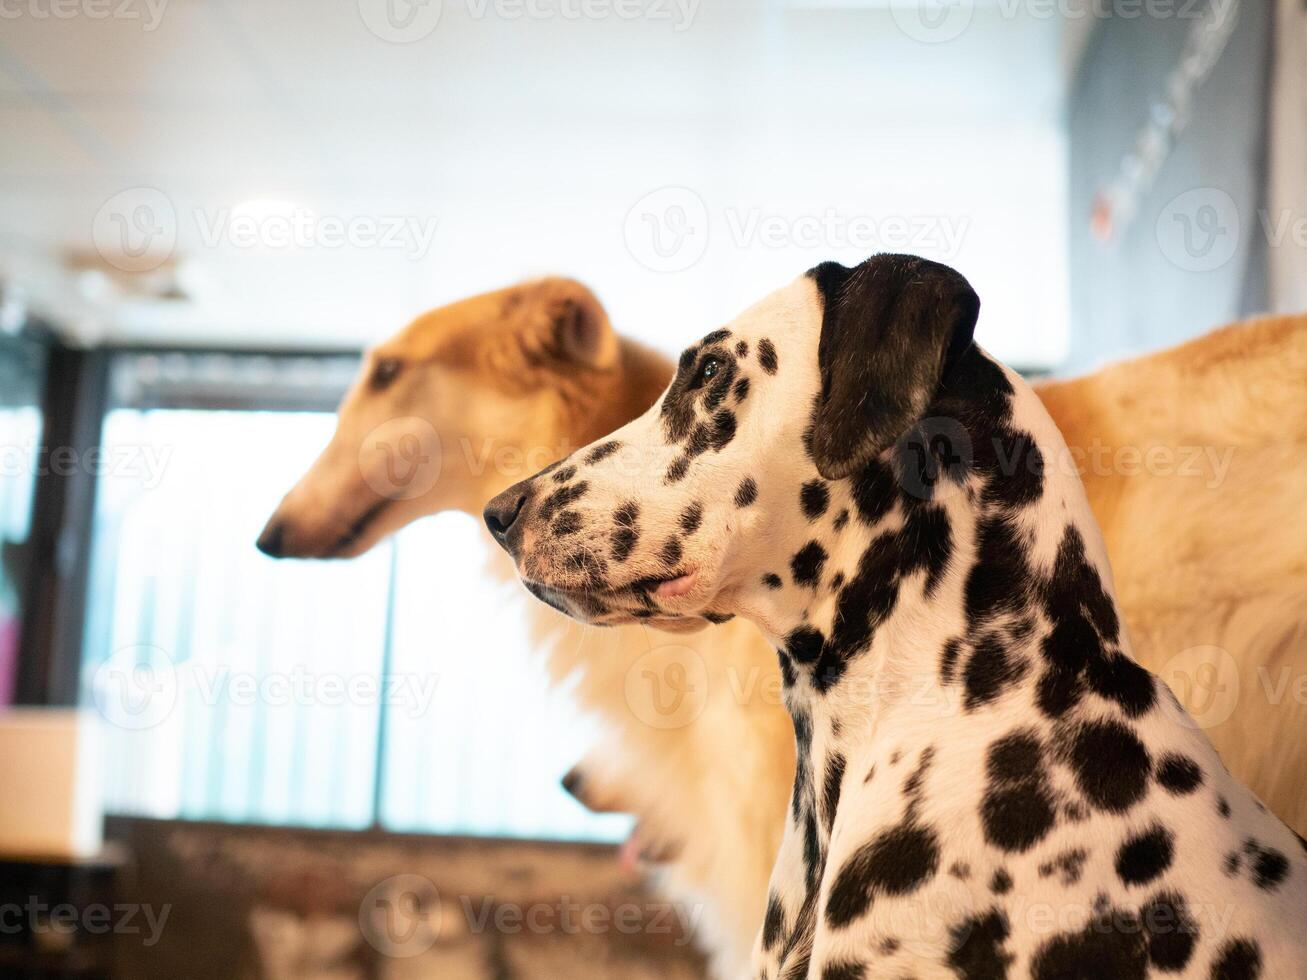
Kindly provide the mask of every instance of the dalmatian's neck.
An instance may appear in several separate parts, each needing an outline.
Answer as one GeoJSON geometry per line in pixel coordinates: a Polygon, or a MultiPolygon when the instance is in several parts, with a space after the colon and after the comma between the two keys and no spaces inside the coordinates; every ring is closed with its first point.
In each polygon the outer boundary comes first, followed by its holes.
{"type": "Polygon", "coordinates": [[[790,817],[792,877],[802,874],[810,886],[820,878],[846,766],[864,773],[873,759],[893,759],[898,746],[925,742],[957,720],[1039,680],[1028,651],[1043,630],[1044,605],[1058,600],[1052,583],[1061,575],[1082,597],[1108,657],[1119,657],[1124,647],[1103,547],[1077,475],[1066,464],[1065,443],[1030,387],[974,348],[949,394],[933,404],[931,418],[849,480],[821,481],[814,472],[803,490],[802,519],[786,524],[768,558],[776,569],[741,603],[777,648],[784,682],[784,699],[796,726],[797,770],[790,817]]]}

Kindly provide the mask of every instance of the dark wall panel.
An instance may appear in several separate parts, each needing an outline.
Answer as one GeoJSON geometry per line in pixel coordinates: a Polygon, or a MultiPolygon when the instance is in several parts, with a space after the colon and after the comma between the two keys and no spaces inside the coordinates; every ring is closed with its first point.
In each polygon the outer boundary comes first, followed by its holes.
{"type": "Polygon", "coordinates": [[[1270,4],[1259,0],[1185,0],[1170,17],[1111,17],[1101,21],[1088,47],[1072,94],[1069,114],[1071,313],[1072,324],[1071,369],[1082,370],[1109,359],[1170,345],[1265,305],[1265,238],[1258,215],[1265,191],[1265,140],[1271,19],[1270,4]],[[1173,79],[1201,68],[1195,49],[1211,55],[1219,40],[1219,54],[1195,89],[1187,109],[1175,101],[1173,79]],[[1139,189],[1131,206],[1103,207],[1115,185],[1139,189]],[[1151,134],[1164,137],[1162,153],[1151,153],[1142,141],[1152,122],[1151,134]],[[1130,181],[1132,156],[1146,170],[1155,162],[1152,178],[1130,181]],[[1213,13],[1223,9],[1236,20],[1224,39],[1213,13]]]}

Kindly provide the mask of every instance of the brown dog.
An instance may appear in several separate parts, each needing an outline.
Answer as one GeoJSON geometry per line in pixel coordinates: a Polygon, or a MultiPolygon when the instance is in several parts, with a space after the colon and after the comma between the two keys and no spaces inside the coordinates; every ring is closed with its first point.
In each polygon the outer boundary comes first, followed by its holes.
{"type": "MultiPolygon", "coordinates": [[[[1307,520],[1299,515],[1307,492],[1307,318],[1254,321],[1075,381],[1046,383],[1037,389],[1066,438],[1109,546],[1120,595],[1141,661],[1169,682],[1215,743],[1230,769],[1297,830],[1307,829],[1307,750],[1300,749],[1307,726],[1307,520]]],[[[318,558],[355,556],[417,517],[454,507],[478,515],[485,501],[518,480],[641,414],[666,386],[673,368],[667,360],[613,333],[597,299],[577,282],[549,279],[468,299],[425,315],[369,355],[360,379],[345,398],[335,438],[270,519],[259,545],[270,554],[318,558]],[[396,481],[387,467],[407,439],[410,457],[435,460],[439,479],[396,481]]],[[[635,628],[589,629],[530,603],[554,676],[577,675],[580,700],[612,726],[618,737],[575,769],[569,788],[591,806],[635,813],[640,835],[656,853],[675,855],[662,872],[672,893],[706,905],[700,935],[722,976],[739,975],[762,917],[767,878],[780,838],[794,765],[793,734],[782,706],[775,655],[749,625],[734,622],[685,638],[635,628]]]]}

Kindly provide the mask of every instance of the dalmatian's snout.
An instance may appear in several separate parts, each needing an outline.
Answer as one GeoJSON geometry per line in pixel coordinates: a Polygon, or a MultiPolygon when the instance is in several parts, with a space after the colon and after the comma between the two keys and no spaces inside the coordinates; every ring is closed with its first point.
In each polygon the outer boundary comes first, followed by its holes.
{"type": "Polygon", "coordinates": [[[600,536],[592,532],[591,483],[578,464],[566,460],[506,489],[487,504],[482,515],[491,536],[512,558],[527,588],[540,599],[574,616],[582,606],[588,607],[592,620],[600,607],[579,596],[611,589],[608,565],[599,547],[600,536]]]}

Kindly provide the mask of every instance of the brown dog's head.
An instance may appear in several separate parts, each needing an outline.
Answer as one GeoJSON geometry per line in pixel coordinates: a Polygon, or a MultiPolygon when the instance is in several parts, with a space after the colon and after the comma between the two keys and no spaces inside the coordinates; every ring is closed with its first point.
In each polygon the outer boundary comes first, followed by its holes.
{"type": "Polygon", "coordinates": [[[586,287],[572,280],[550,278],[480,295],[429,312],[367,354],[360,376],[343,399],[333,440],[276,509],[258,540],[259,549],[274,557],[329,558],[357,556],[416,518],[454,508],[478,514],[484,502],[506,486],[641,413],[652,402],[670,371],[657,357],[615,336],[602,305],[586,287]]]}

